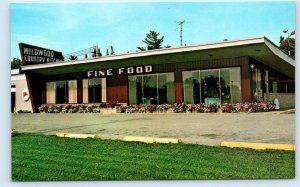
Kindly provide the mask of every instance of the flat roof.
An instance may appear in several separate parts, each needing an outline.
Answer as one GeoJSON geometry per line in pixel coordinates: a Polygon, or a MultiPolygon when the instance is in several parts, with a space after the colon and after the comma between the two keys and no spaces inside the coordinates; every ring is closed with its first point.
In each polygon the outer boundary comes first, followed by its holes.
{"type": "Polygon", "coordinates": [[[295,60],[289,56],[267,38],[262,36],[258,37],[236,40],[232,40],[202,44],[160,49],[113,55],[73,61],[63,61],[50,63],[22,66],[21,67],[21,71],[30,71],[38,74],[45,75],[68,73],[98,69],[124,67],[147,64],[157,64],[172,63],[188,61],[195,61],[215,59],[230,58],[245,56],[249,56],[282,73],[290,77],[295,77],[295,60]]]}

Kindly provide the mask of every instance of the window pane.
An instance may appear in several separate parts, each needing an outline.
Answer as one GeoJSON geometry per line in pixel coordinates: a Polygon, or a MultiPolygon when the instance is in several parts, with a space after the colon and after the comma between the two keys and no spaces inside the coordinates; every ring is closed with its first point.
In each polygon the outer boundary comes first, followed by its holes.
{"type": "Polygon", "coordinates": [[[129,103],[130,105],[137,104],[137,87],[136,76],[128,76],[129,93],[129,103]]]}
{"type": "Polygon", "coordinates": [[[200,88],[199,75],[199,71],[196,71],[192,73],[193,79],[193,95],[194,103],[198,103],[202,102],[200,100],[200,94],[201,92],[200,88]]]}
{"type": "Polygon", "coordinates": [[[143,77],[141,76],[137,76],[136,79],[136,92],[137,100],[137,104],[139,104],[143,103],[143,99],[144,101],[143,96],[144,98],[143,93],[143,77]]]}
{"type": "Polygon", "coordinates": [[[56,103],[60,104],[63,103],[67,103],[68,101],[68,82],[66,81],[57,81],[56,84],[56,103]]]}
{"type": "Polygon", "coordinates": [[[146,105],[153,104],[174,103],[175,101],[174,78],[174,73],[167,73],[165,74],[146,75],[132,76],[128,76],[129,92],[129,104],[148,104],[146,105]]]}
{"type": "Polygon", "coordinates": [[[93,79],[89,79],[88,82],[88,99],[89,103],[97,103],[101,102],[101,97],[102,99],[101,93],[102,95],[101,88],[101,78],[95,78],[93,79]]]}
{"type": "Polygon", "coordinates": [[[201,102],[208,103],[220,103],[220,96],[219,77],[219,70],[204,70],[200,72],[201,84],[201,102]]]}
{"type": "Polygon", "coordinates": [[[166,79],[167,83],[166,81],[167,93],[167,102],[168,104],[172,104],[175,103],[175,95],[174,80],[174,73],[169,73],[167,74],[166,75],[166,79]]]}
{"type": "Polygon", "coordinates": [[[83,103],[88,103],[88,79],[83,79],[82,82],[83,96],[83,103]]]}
{"type": "Polygon", "coordinates": [[[68,103],[77,103],[77,80],[71,80],[69,81],[68,82],[68,88],[69,90],[68,97],[69,95],[68,99],[69,97],[68,103]]]}
{"type": "Polygon", "coordinates": [[[88,82],[88,101],[89,103],[93,103],[95,98],[94,97],[94,88],[93,83],[94,85],[94,79],[89,79],[88,82]]]}
{"type": "Polygon", "coordinates": [[[163,75],[158,75],[158,97],[159,101],[158,99],[158,104],[162,104],[167,103],[167,89],[166,80],[167,82],[166,78],[166,74],[161,74],[163,75]]]}
{"type": "Polygon", "coordinates": [[[156,104],[158,103],[157,86],[157,76],[155,75],[149,75],[151,76],[146,75],[148,76],[143,76],[143,88],[144,94],[143,103],[148,105],[149,104],[156,104]]]}
{"type": "Polygon", "coordinates": [[[261,101],[262,99],[262,95],[263,95],[262,91],[261,82],[261,69],[257,68],[253,71],[252,72],[252,88],[253,100],[256,101],[261,101]]]}
{"type": "Polygon", "coordinates": [[[241,90],[241,81],[240,68],[236,67],[238,68],[230,68],[230,83],[231,83],[230,87],[231,99],[232,97],[231,102],[234,103],[240,102],[242,101],[241,90]]]}
{"type": "Polygon", "coordinates": [[[51,104],[55,103],[55,96],[56,82],[47,82],[46,85],[46,103],[48,104],[53,103],[51,104]]]}
{"type": "Polygon", "coordinates": [[[184,96],[184,102],[188,104],[192,104],[194,103],[193,90],[193,80],[192,71],[186,71],[182,73],[183,79],[184,96]]]}
{"type": "Polygon", "coordinates": [[[224,103],[232,103],[232,99],[231,92],[232,83],[230,81],[230,69],[228,68],[224,69],[221,69],[220,72],[220,76],[221,92],[221,102],[224,103]]]}

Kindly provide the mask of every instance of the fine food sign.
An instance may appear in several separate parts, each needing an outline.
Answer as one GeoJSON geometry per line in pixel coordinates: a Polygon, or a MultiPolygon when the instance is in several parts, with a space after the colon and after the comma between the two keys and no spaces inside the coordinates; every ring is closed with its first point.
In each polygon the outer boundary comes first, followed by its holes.
{"type": "Polygon", "coordinates": [[[23,43],[20,43],[19,46],[22,59],[22,65],[28,65],[45,63],[49,63],[53,62],[60,61],[63,59],[63,55],[62,52],[60,52],[53,50],[35,46],[23,43]]]}
{"type": "Polygon", "coordinates": [[[95,77],[102,77],[111,76],[115,74],[119,75],[124,74],[139,74],[148,73],[152,72],[152,66],[140,66],[136,67],[129,67],[125,68],[111,69],[101,70],[87,71],[87,76],[88,78],[95,77]]]}

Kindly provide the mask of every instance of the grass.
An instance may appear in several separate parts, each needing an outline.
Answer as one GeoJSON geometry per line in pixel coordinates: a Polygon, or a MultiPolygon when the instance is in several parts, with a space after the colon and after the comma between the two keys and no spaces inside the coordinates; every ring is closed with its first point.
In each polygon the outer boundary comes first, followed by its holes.
{"type": "Polygon", "coordinates": [[[248,149],[236,149],[198,145],[174,144],[149,144],[96,139],[78,139],[60,138],[52,136],[25,134],[21,134],[12,137],[12,177],[13,181],[57,181],[82,180],[86,181],[91,180],[154,180],[185,179],[238,179],[295,178],[295,157],[294,152],[278,151],[256,151],[248,149]]]}

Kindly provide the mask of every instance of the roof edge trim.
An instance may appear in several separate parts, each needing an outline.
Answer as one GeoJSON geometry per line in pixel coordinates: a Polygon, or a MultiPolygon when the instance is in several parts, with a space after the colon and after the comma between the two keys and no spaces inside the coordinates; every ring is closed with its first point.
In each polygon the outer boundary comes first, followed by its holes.
{"type": "Polygon", "coordinates": [[[295,60],[289,56],[289,55],[284,52],[276,45],[271,41],[268,38],[264,37],[265,43],[267,46],[274,54],[275,55],[282,59],[294,67],[295,67],[295,60]]]}

